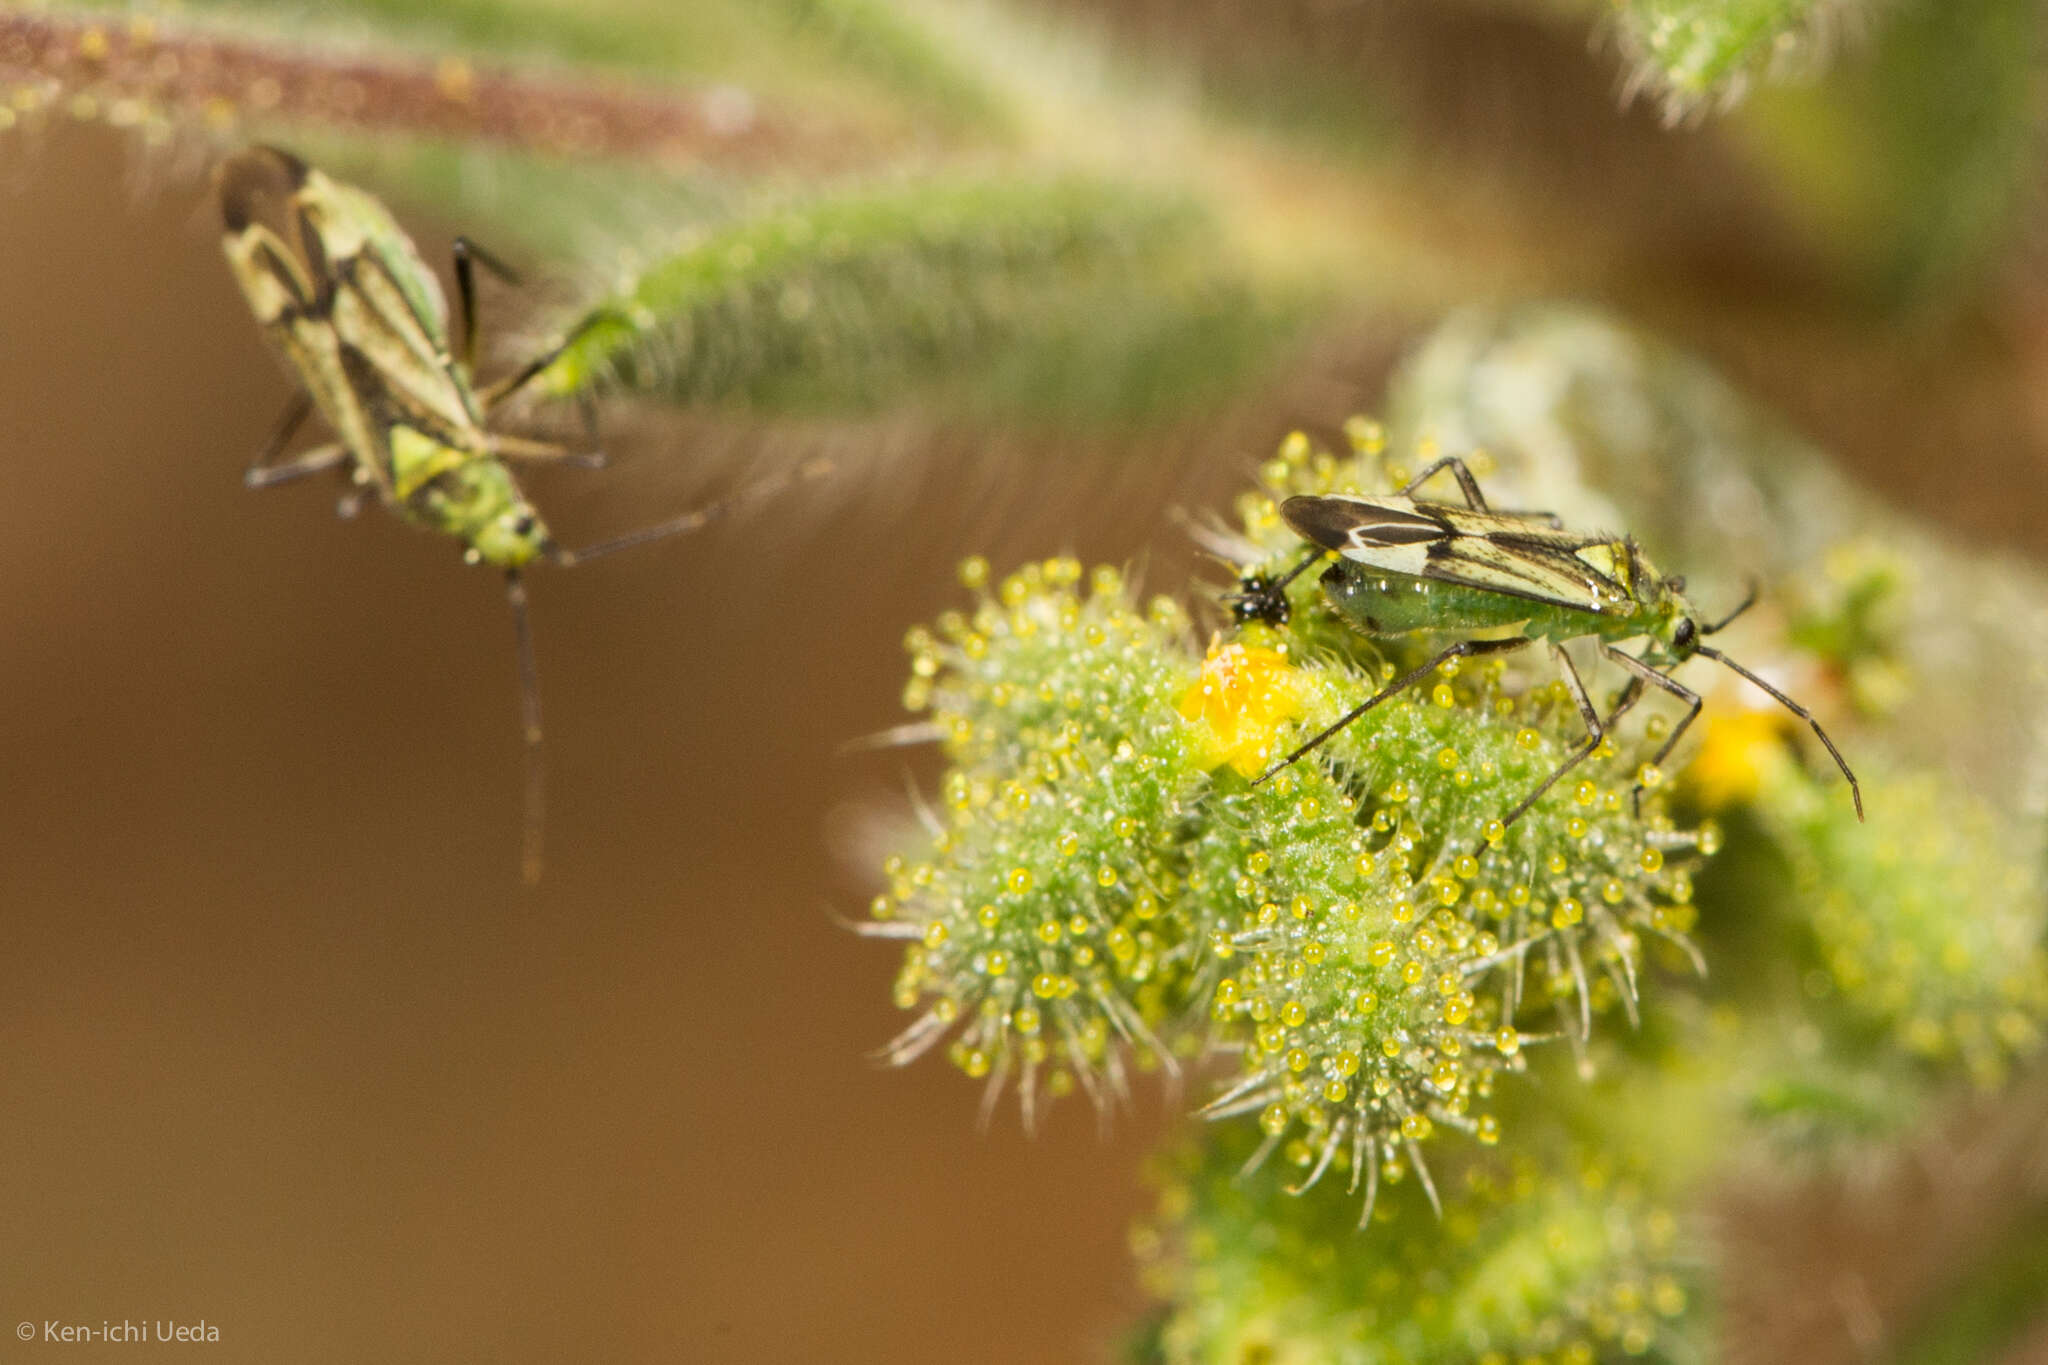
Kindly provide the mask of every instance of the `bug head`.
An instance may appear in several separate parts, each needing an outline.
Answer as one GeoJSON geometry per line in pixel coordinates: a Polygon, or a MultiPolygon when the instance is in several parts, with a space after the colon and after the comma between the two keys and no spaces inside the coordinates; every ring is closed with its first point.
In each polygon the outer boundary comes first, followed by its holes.
{"type": "Polygon", "coordinates": [[[1277,581],[1264,573],[1248,572],[1240,577],[1237,591],[1225,598],[1234,622],[1240,626],[1258,622],[1276,628],[1286,626],[1291,616],[1291,606],[1285,591],[1285,580],[1277,581]]]}
{"type": "Polygon", "coordinates": [[[1653,653],[1660,655],[1662,664],[1676,664],[1691,658],[1711,629],[1701,619],[1696,609],[1685,594],[1686,581],[1683,576],[1674,575],[1662,578],[1648,577],[1644,581],[1655,586],[1643,595],[1655,606],[1656,624],[1648,633],[1654,642],[1653,653]]]}
{"type": "Polygon", "coordinates": [[[1681,662],[1691,657],[1698,649],[1701,637],[1699,622],[1689,611],[1682,610],[1670,618],[1659,638],[1664,650],[1674,661],[1681,662]]]}
{"type": "Polygon", "coordinates": [[[555,547],[546,527],[532,506],[522,499],[512,503],[474,528],[470,535],[466,556],[469,562],[486,564],[503,569],[518,569],[536,560],[553,557],[555,547]]]}

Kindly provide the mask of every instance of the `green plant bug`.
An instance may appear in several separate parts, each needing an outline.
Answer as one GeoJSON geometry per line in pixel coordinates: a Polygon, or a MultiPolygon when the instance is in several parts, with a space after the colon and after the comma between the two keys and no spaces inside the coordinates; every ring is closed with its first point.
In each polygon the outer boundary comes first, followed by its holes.
{"type": "MultiPolygon", "coordinates": [[[[580,550],[559,548],[511,472],[510,461],[603,464],[602,454],[489,431],[484,421],[495,408],[545,370],[574,335],[486,387],[474,384],[476,265],[514,282],[512,270],[464,237],[453,243],[461,322],[461,355],[450,346],[446,297],[413,243],[382,202],[275,147],[254,146],[227,157],[214,172],[225,255],[256,317],[300,387],[245,476],[249,487],[267,487],[333,469],[352,483],[341,505],[346,516],[371,493],[403,521],[460,541],[466,561],[502,570],[514,621],[526,764],[522,873],[528,885],[538,880],[542,863],[545,773],[538,679],[522,572],[537,560],[570,567],[608,553],[697,529],[748,500],[825,470],[822,460],[751,486],[722,500],[580,550]],[[317,409],[335,439],[282,459],[298,427],[317,409]]],[[[594,436],[594,413],[586,402],[583,415],[594,436]]]]}
{"type": "Polygon", "coordinates": [[[1679,699],[1688,709],[1650,761],[1660,767],[1703,707],[1702,697],[1670,677],[1671,671],[1696,655],[1716,660],[1762,690],[1810,726],[1848,781],[1859,820],[1864,816],[1859,783],[1834,743],[1814,715],[1767,681],[1703,642],[1754,604],[1756,589],[1726,617],[1706,625],[1684,594],[1684,578],[1659,574],[1633,538],[1564,530],[1549,514],[1491,510],[1466,464],[1454,456],[1437,460],[1392,496],[1335,495],[1290,497],[1279,510],[1290,527],[1316,549],[1302,563],[1278,579],[1247,575],[1230,604],[1236,619],[1281,624],[1287,619],[1286,585],[1301,572],[1335,554],[1320,579],[1326,598],[1345,621],[1371,636],[1425,631],[1514,631],[1512,635],[1460,640],[1396,679],[1279,761],[1256,780],[1262,783],[1389,698],[1426,677],[1450,659],[1508,652],[1541,640],[1548,645],[1589,733],[1586,741],[1502,819],[1509,826],[1600,745],[1607,732],[1653,685],[1679,699]],[[1606,718],[1597,713],[1563,642],[1594,637],[1602,654],[1629,673],[1629,682],[1606,718]],[[1458,480],[1466,505],[1422,501],[1412,496],[1427,480],[1446,470],[1458,480]],[[1617,647],[1630,638],[1648,642],[1637,655],[1617,647]]]}

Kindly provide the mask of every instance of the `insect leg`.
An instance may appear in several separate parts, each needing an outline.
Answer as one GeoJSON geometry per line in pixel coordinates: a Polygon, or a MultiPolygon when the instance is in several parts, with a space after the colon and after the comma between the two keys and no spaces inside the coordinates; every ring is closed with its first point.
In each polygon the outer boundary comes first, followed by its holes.
{"type": "Polygon", "coordinates": [[[1448,469],[1457,480],[1471,509],[1484,512],[1491,510],[1480,491],[1476,480],[1463,459],[1456,456],[1445,456],[1432,463],[1399,490],[1399,496],[1410,497],[1416,489],[1440,472],[1448,469]]]}
{"type": "Polygon", "coordinates": [[[1510,826],[1560,779],[1591,755],[1605,737],[1605,727],[1619,717],[1640,696],[1640,686],[1625,692],[1608,721],[1603,723],[1593,706],[1575,666],[1562,648],[1552,642],[1551,650],[1588,731],[1587,740],[1502,819],[1503,826],[1510,826]]]}
{"type": "Polygon", "coordinates": [[[524,584],[517,572],[507,572],[507,598],[513,614],[521,703],[521,719],[525,758],[524,814],[522,834],[522,880],[528,887],[538,883],[543,863],[545,796],[545,770],[541,705],[536,662],[524,584]]]}
{"type": "Polygon", "coordinates": [[[535,463],[566,463],[592,469],[604,467],[605,458],[602,452],[573,450],[557,442],[531,439],[497,433],[486,433],[486,442],[492,454],[507,460],[535,463]]]}
{"type": "Polygon", "coordinates": [[[1400,489],[1399,496],[1411,496],[1416,489],[1440,472],[1449,469],[1457,480],[1469,506],[1474,510],[1507,516],[1547,522],[1554,527],[1561,527],[1561,520],[1556,514],[1549,512],[1490,508],[1480,492],[1475,478],[1462,458],[1454,456],[1445,456],[1434,462],[1400,489]]]}
{"type": "Polygon", "coordinates": [[[309,450],[287,461],[252,465],[244,473],[245,486],[252,489],[266,488],[334,468],[346,462],[348,458],[346,448],[336,441],[309,450]]]}
{"type": "Polygon", "coordinates": [[[300,388],[290,399],[253,459],[249,468],[249,475],[253,478],[256,472],[268,466],[278,458],[313,409],[313,401],[309,393],[300,388]]]}
{"type": "Polygon", "coordinates": [[[766,478],[704,506],[662,522],[577,550],[555,550],[551,556],[554,562],[569,567],[622,550],[698,529],[753,502],[780,492],[798,481],[806,481],[830,473],[834,467],[829,458],[818,458],[806,462],[793,470],[766,478]]]}
{"type": "Polygon", "coordinates": [[[1859,783],[1834,743],[1817,720],[1810,712],[1760,677],[1714,649],[1700,645],[1695,652],[1715,660],[1753,683],[1794,714],[1807,722],[1826,748],[1851,787],[1853,801],[1860,822],[1865,817],[1859,783]]]}
{"type": "Polygon", "coordinates": [[[458,236],[450,247],[458,287],[459,309],[462,327],[461,348],[461,362],[467,371],[474,373],[477,339],[474,267],[480,263],[500,280],[513,285],[519,284],[519,276],[511,267],[467,237],[458,236]]]}
{"type": "Polygon", "coordinates": [[[1308,754],[1382,702],[1406,689],[1451,659],[1505,652],[1531,644],[1529,637],[1512,637],[1506,639],[1461,641],[1443,650],[1427,662],[1399,678],[1350,711],[1260,775],[1251,785],[1257,786],[1308,754]]]}
{"type": "MultiPolygon", "coordinates": [[[[1650,760],[1650,766],[1660,767],[1701,711],[1703,702],[1699,695],[1642,661],[1602,642],[1603,653],[1635,676],[1633,686],[1639,689],[1645,683],[1659,687],[1684,702],[1688,708],[1686,713],[1650,760]]],[[[1632,790],[1632,803],[1639,812],[1640,800],[1644,787],[1639,779],[1632,790]]]]}
{"type": "Polygon", "coordinates": [[[511,396],[547,369],[583,336],[601,323],[612,319],[616,314],[600,308],[585,316],[566,336],[512,373],[482,389],[478,396],[486,412],[511,396]]]}

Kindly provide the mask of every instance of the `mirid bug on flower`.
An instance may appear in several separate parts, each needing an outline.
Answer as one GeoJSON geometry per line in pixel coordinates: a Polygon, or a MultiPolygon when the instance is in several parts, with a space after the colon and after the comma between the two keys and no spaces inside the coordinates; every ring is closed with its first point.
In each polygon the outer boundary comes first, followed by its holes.
{"type": "Polygon", "coordinates": [[[246,476],[250,487],[266,487],[330,469],[350,480],[344,512],[372,493],[401,520],[460,541],[466,561],[502,570],[513,612],[527,769],[522,871],[529,884],[540,875],[544,798],[540,696],[521,571],[536,560],[571,566],[625,548],[694,530],[752,498],[823,469],[822,463],[754,485],[740,494],[581,550],[559,548],[510,471],[510,461],[603,463],[600,455],[486,430],[486,415],[542,372],[561,353],[558,345],[488,386],[475,386],[475,264],[511,281],[512,271],[463,238],[453,248],[462,330],[460,357],[450,347],[446,300],[413,243],[381,202],[274,147],[256,146],[229,157],[215,171],[227,259],[260,324],[301,386],[246,476]],[[335,439],[284,460],[280,458],[299,425],[317,408],[335,439]]]}
{"type": "Polygon", "coordinates": [[[1439,459],[1392,496],[1292,496],[1279,509],[1290,527],[1317,549],[1279,580],[1247,579],[1232,603],[1238,620],[1285,621],[1285,585],[1308,567],[1336,554],[1320,580],[1329,602],[1348,623],[1373,636],[1430,631],[1507,631],[1513,634],[1458,641],[1393,681],[1260,775],[1260,783],[1309,753],[1376,706],[1431,674],[1447,660],[1516,650],[1539,640],[1547,643],[1588,730],[1587,740],[1501,820],[1509,826],[1565,775],[1597,749],[1608,731],[1652,685],[1683,701],[1688,709],[1650,761],[1653,768],[1663,763],[1702,708],[1702,698],[1669,675],[1696,654],[1719,662],[1758,687],[1810,726],[1849,782],[1859,820],[1864,813],[1857,779],[1814,715],[1763,679],[1703,642],[1754,603],[1755,591],[1724,618],[1706,625],[1684,594],[1684,578],[1659,574],[1632,538],[1567,531],[1546,515],[1491,510],[1462,459],[1439,459]],[[1631,675],[1610,714],[1599,716],[1562,642],[1593,636],[1601,653],[1631,675]],[[1418,500],[1412,495],[1425,481],[1446,470],[1455,477],[1466,499],[1464,506],[1418,500]],[[1617,647],[1631,638],[1647,642],[1636,655],[1617,647]]]}

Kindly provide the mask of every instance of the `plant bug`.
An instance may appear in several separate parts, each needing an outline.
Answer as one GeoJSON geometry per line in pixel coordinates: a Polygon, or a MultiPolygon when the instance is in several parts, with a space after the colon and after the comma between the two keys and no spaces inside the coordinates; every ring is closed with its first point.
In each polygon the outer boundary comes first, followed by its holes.
{"type": "MultiPolygon", "coordinates": [[[[458,237],[453,252],[461,321],[461,356],[450,348],[446,298],[412,242],[381,202],[275,147],[255,146],[226,158],[214,173],[228,262],[258,321],[301,386],[245,477],[250,487],[267,487],[331,469],[351,479],[345,514],[370,492],[403,521],[460,540],[466,561],[503,570],[514,621],[526,764],[522,874],[531,885],[541,869],[544,784],[540,695],[522,571],[537,560],[570,567],[609,553],[697,529],[748,500],[824,470],[822,461],[767,480],[717,502],[577,551],[560,548],[518,485],[509,461],[602,463],[602,456],[486,430],[487,414],[546,369],[568,340],[481,389],[472,380],[476,340],[475,265],[511,281],[514,273],[477,245],[458,237]],[[336,439],[286,459],[280,458],[298,427],[316,408],[336,439]]],[[[594,414],[585,402],[586,427],[594,428],[594,414]]]]}
{"type": "Polygon", "coordinates": [[[1316,548],[1308,558],[1277,580],[1248,576],[1231,605],[1237,620],[1285,621],[1285,585],[1309,567],[1335,553],[1321,580],[1325,595],[1344,620],[1372,636],[1435,630],[1512,630],[1512,635],[1458,641],[1387,685],[1259,776],[1262,783],[1389,698],[1426,677],[1448,660],[1510,651],[1546,641],[1588,731],[1587,740],[1502,819],[1510,826],[1552,786],[1597,749],[1608,731],[1651,685],[1681,700],[1688,709],[1650,761],[1661,766],[1702,708],[1702,698],[1668,675],[1696,654],[1717,661],[1758,687],[1810,726],[1848,781],[1859,820],[1864,816],[1859,783],[1830,737],[1811,713],[1762,678],[1703,642],[1754,604],[1756,590],[1721,620],[1705,625],[1684,594],[1684,578],[1659,574],[1632,538],[1568,531],[1547,514],[1491,510],[1462,459],[1440,458],[1392,496],[1292,496],[1279,509],[1290,527],[1316,548]],[[1610,714],[1600,717],[1562,642],[1588,636],[1597,640],[1600,652],[1631,675],[1610,714]],[[1414,491],[1446,470],[1456,478],[1465,506],[1417,500],[1414,491]],[[1617,644],[1636,637],[1648,641],[1640,654],[1626,653],[1617,644]]]}

